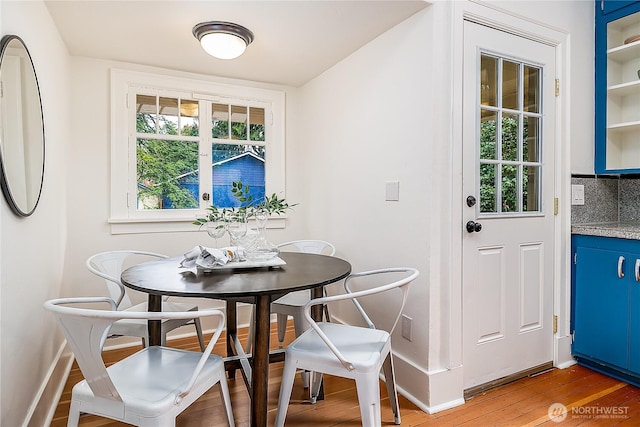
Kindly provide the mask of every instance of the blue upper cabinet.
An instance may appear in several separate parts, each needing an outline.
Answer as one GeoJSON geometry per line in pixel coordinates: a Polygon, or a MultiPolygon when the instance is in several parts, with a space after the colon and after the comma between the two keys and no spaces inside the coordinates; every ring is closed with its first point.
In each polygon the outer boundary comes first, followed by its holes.
{"type": "Polygon", "coordinates": [[[640,1],[596,0],[595,6],[595,173],[602,174],[640,173],[640,1]]]}
{"type": "Polygon", "coordinates": [[[638,1],[626,0],[596,0],[597,5],[595,6],[600,8],[602,14],[608,14],[615,11],[637,2],[638,1]]]}

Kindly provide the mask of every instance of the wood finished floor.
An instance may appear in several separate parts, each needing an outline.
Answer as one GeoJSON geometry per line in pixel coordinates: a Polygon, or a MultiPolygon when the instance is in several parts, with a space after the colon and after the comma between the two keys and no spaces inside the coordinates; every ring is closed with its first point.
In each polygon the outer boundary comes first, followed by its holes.
{"type": "MultiPolygon", "coordinates": [[[[577,365],[563,370],[556,369],[502,386],[471,398],[463,405],[431,415],[425,413],[403,397],[399,396],[403,426],[542,426],[640,426],[640,389],[577,365]],[[560,403],[566,406],[569,412],[564,422],[556,422],[549,419],[548,410],[553,403],[560,403]],[[615,417],[603,415],[615,409],[620,414],[615,417]]],[[[287,426],[333,426],[348,427],[361,425],[355,386],[353,381],[335,377],[327,377],[325,384],[325,400],[312,405],[303,402],[305,396],[299,376],[297,376],[287,416],[287,426]]],[[[222,408],[218,388],[214,387],[177,418],[177,427],[193,427],[226,426],[226,421],[222,408]]],[[[249,398],[239,371],[235,379],[229,381],[229,385],[236,426],[244,427],[249,425],[248,410],[249,398]]],[[[75,362],[51,425],[56,427],[66,426],[72,386],[83,378],[75,362]]],[[[269,388],[269,425],[273,425],[278,399],[279,385],[282,372],[282,362],[270,365],[269,388]]],[[[82,415],[80,425],[84,427],[104,427],[126,426],[126,424],[91,415],[82,415]]],[[[393,426],[393,419],[384,385],[381,383],[382,425],[393,426]]],[[[105,351],[105,361],[108,365],[137,350],[137,348],[105,351]]],[[[194,338],[169,341],[170,346],[200,351],[194,338]]],[[[224,340],[220,339],[214,351],[219,354],[224,354],[224,340]]],[[[287,333],[287,341],[293,338],[293,330],[291,326],[287,333]]],[[[277,337],[273,333],[271,342],[277,344],[277,337]]]]}

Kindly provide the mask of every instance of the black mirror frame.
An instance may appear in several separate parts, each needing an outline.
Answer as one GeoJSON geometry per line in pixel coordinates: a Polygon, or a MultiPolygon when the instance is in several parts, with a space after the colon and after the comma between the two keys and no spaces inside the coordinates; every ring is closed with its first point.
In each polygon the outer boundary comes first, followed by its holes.
{"type": "Polygon", "coordinates": [[[20,42],[28,57],[34,77],[40,110],[40,117],[42,125],[42,166],[38,194],[33,207],[25,211],[17,204],[12,194],[5,170],[5,160],[0,153],[0,185],[3,194],[11,210],[17,215],[23,217],[28,217],[34,212],[39,203],[42,193],[45,169],[45,138],[44,117],[42,105],[42,100],[37,76],[31,55],[23,40],[18,35],[4,35],[0,41],[0,70],[1,68],[6,48],[12,40],[16,40],[20,42]]]}

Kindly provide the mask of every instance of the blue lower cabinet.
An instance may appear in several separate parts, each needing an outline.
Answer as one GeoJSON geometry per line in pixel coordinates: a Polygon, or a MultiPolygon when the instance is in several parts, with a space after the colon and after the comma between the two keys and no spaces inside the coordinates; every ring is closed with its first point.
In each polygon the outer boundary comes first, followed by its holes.
{"type": "Polygon", "coordinates": [[[572,239],[572,248],[574,261],[572,283],[572,328],[574,340],[572,348],[572,353],[579,363],[640,386],[640,241],[589,236],[574,235],[572,239]]]}
{"type": "Polygon", "coordinates": [[[631,286],[630,297],[630,327],[629,350],[629,370],[640,375],[640,281],[635,281],[631,286]]]}

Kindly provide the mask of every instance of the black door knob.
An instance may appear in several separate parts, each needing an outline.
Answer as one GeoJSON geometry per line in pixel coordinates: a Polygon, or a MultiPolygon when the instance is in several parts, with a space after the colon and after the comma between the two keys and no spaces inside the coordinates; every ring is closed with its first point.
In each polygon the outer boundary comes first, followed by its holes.
{"type": "Polygon", "coordinates": [[[476,199],[473,195],[469,195],[466,200],[467,206],[472,207],[477,203],[476,199]]]}
{"type": "Polygon", "coordinates": [[[480,232],[482,228],[482,225],[479,223],[472,221],[468,221],[466,224],[466,230],[470,233],[476,232],[480,232]]]}

